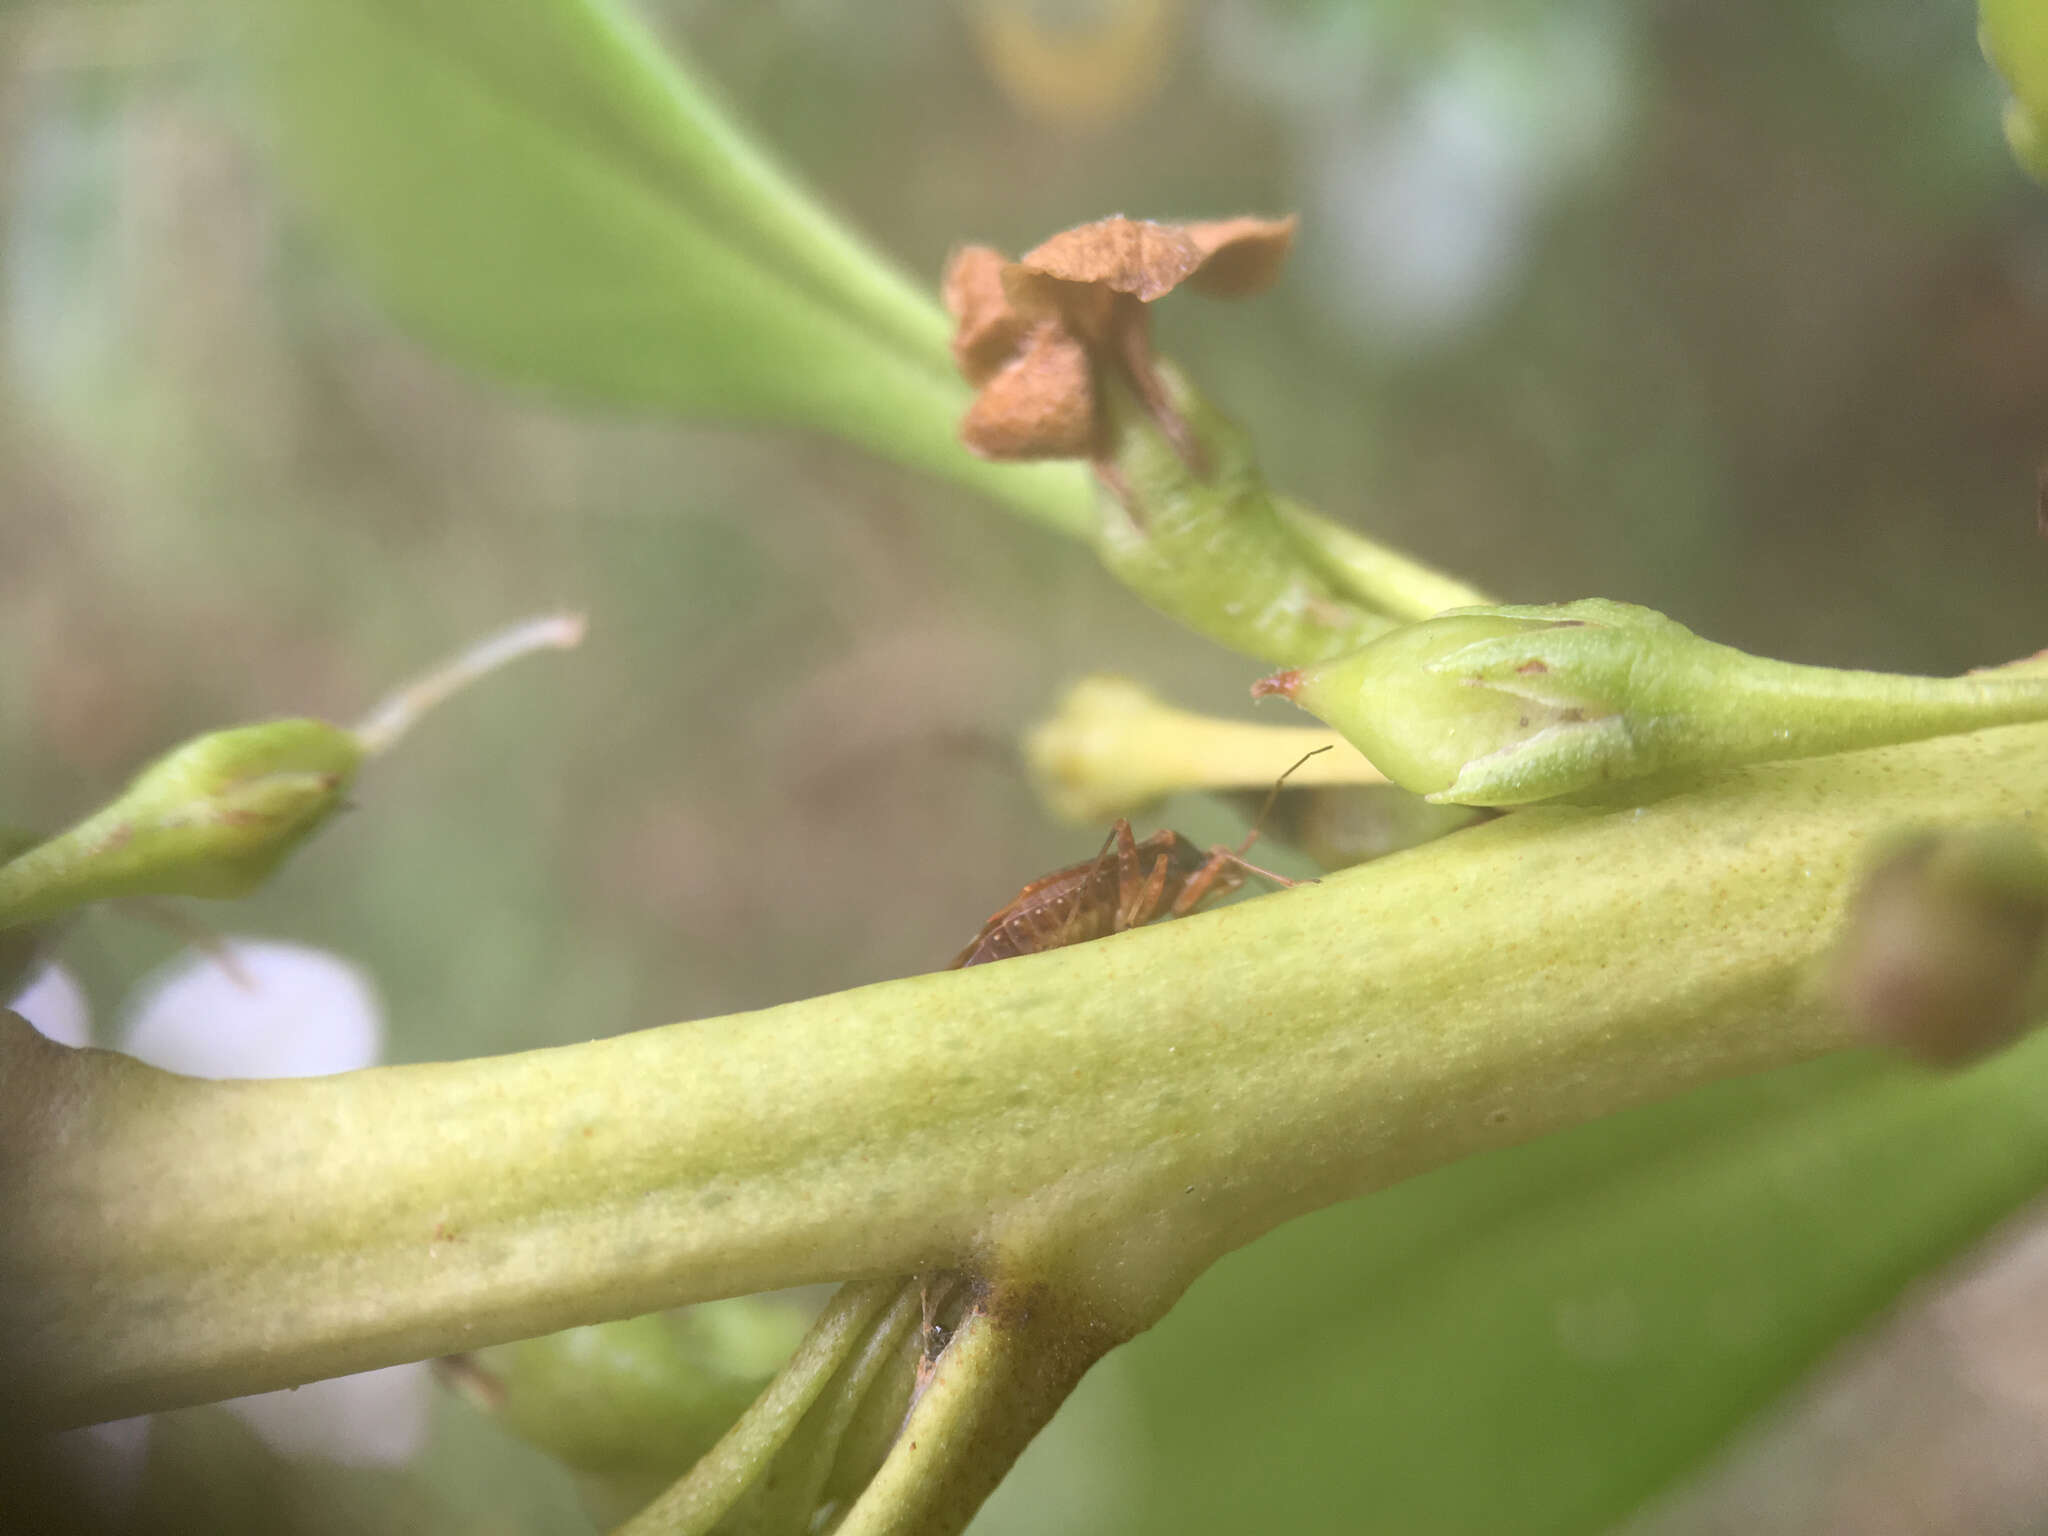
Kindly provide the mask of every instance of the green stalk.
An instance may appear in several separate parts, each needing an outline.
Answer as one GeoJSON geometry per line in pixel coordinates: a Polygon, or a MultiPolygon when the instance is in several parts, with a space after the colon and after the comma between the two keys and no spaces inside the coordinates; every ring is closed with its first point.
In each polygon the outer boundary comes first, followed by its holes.
{"type": "Polygon", "coordinates": [[[747,1495],[799,1429],[809,1411],[861,1347],[873,1323],[905,1288],[901,1282],[872,1281],[843,1287],[826,1306],[788,1363],[718,1443],[686,1474],[618,1530],[617,1536],[699,1536],[716,1528],[736,1503],[747,1495]]]}
{"type": "Polygon", "coordinates": [[[1048,1283],[1120,1338],[1149,1325],[1213,1258],[1297,1214],[1464,1156],[1725,1076],[1801,1059],[1847,1043],[1851,1028],[1818,1004],[1817,972],[1872,840],[1900,826],[2019,819],[2048,810],[2048,727],[2024,726],[1806,762],[1763,765],[1638,810],[1535,809],[1307,886],[1045,956],[899,980],[775,1008],[524,1054],[294,1081],[198,1082],[102,1052],[68,1050],[0,1019],[0,1090],[15,1109],[0,1127],[0,1319],[10,1392],[49,1427],[245,1393],[703,1299],[827,1279],[967,1268],[1001,1289],[1048,1283]]]}
{"type": "Polygon", "coordinates": [[[912,1412],[885,1461],[837,1530],[839,1536],[952,1536],[965,1528],[1000,1480],[1096,1361],[1122,1339],[1116,1329],[1052,1286],[1035,1286],[989,1296],[975,1307],[940,1360],[929,1387],[912,1412]]]}
{"type": "Polygon", "coordinates": [[[1489,604],[1494,600],[1479,589],[1373,540],[1290,498],[1276,496],[1274,505],[1283,523],[1301,543],[1311,549],[1328,574],[1360,602],[1405,622],[1427,618],[1448,609],[1489,604]]]}

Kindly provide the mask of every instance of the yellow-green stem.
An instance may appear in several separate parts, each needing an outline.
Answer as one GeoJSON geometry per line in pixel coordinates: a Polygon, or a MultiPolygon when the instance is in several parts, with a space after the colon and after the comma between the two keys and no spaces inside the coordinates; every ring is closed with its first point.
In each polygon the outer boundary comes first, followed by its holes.
{"type": "Polygon", "coordinates": [[[1300,889],[1048,954],[550,1050],[301,1081],[203,1082],[47,1042],[1,1017],[0,1322],[9,1392],[50,1426],[244,1393],[696,1300],[826,1279],[966,1268],[1009,1286],[1052,1281],[1120,1335],[1147,1326],[1214,1257],[1293,1215],[1462,1156],[1724,1076],[1811,1056],[1846,1042],[1847,1027],[1818,1005],[1817,968],[1872,839],[1900,826],[2022,818],[2048,810],[2048,727],[2028,725],[1808,762],[1760,766],[1637,811],[1537,808],[1300,889]]]}

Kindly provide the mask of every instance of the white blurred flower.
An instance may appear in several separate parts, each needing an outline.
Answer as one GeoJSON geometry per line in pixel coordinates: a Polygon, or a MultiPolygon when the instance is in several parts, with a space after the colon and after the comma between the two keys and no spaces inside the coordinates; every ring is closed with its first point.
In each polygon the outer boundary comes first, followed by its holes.
{"type": "Polygon", "coordinates": [[[82,989],[63,967],[49,963],[8,1004],[47,1038],[72,1047],[83,1047],[90,1044],[90,1013],[82,989]]]}
{"type": "Polygon", "coordinates": [[[224,960],[192,953],[146,977],[130,999],[121,1050],[152,1065],[193,1076],[255,1078],[320,1076],[372,1066],[383,1052],[382,1008],[367,977],[358,968],[323,950],[277,942],[233,940],[224,960]]]}
{"type": "Polygon", "coordinates": [[[1384,117],[1335,119],[1314,158],[1310,260],[1320,271],[1320,284],[1359,331],[1381,347],[1415,345],[1449,334],[1501,292],[1520,265],[1536,194],[1519,142],[1521,129],[1497,101],[1452,76],[1432,77],[1384,117]]]}
{"type": "Polygon", "coordinates": [[[409,1460],[426,1439],[430,1406],[430,1367],[422,1361],[311,1383],[306,1386],[231,1400],[223,1405],[247,1423],[271,1449],[286,1457],[316,1457],[352,1466],[399,1465],[409,1460]]]}
{"type": "MultiPolygon", "coordinates": [[[[145,978],[129,1001],[118,1049],[152,1065],[191,1076],[256,1078],[324,1075],[372,1066],[382,1053],[382,1007],[366,974],[348,962],[319,949],[270,941],[226,940],[223,955],[188,954],[145,978]]],[[[403,1464],[421,1445],[427,1433],[431,1383],[427,1364],[413,1363],[223,1403],[280,1456],[318,1458],[349,1465],[403,1464]]],[[[98,1501],[116,1510],[132,1500],[147,1452],[149,1419],[142,1418],[89,1427],[60,1437],[63,1453],[79,1468],[98,1501]]],[[[90,1012],[81,988],[62,966],[48,965],[8,1004],[48,1037],[74,1047],[91,1044],[90,1012]]]]}

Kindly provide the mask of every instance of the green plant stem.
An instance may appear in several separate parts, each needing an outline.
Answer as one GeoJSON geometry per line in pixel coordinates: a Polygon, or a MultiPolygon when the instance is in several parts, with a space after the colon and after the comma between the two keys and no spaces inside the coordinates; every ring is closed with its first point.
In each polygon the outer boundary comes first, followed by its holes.
{"type": "MultiPolygon", "coordinates": [[[[900,1283],[889,1307],[875,1320],[796,1430],[719,1528],[727,1536],[789,1536],[810,1531],[824,1501],[824,1491],[837,1466],[850,1427],[866,1409],[869,1396],[900,1361],[921,1318],[922,1288],[915,1276],[900,1283]]],[[[892,1406],[899,1423],[908,1402],[908,1382],[904,1380],[892,1406]]],[[[658,1528],[645,1528],[631,1536],[667,1536],[658,1528]]]]}
{"type": "Polygon", "coordinates": [[[697,1300],[827,1279],[965,1268],[1002,1287],[1053,1282],[1121,1337],[1149,1325],[1209,1261],[1291,1216],[1467,1155],[1727,1075],[1808,1057],[1848,1042],[1848,1027],[1817,1004],[1818,968],[1872,839],[1900,826],[2025,818],[2048,809],[2048,727],[2029,726],[1732,773],[1711,787],[1629,811],[1542,807],[1307,886],[1054,953],[537,1052],[294,1081],[203,1082],[43,1041],[17,1020],[1,1019],[0,1320],[10,1394],[51,1427],[260,1390],[697,1300]]]}
{"type": "Polygon", "coordinates": [[[1490,604],[1496,600],[1473,586],[1367,538],[1344,525],[1293,500],[1281,497],[1274,502],[1284,524],[1319,557],[1327,574],[1359,601],[1403,621],[1423,620],[1447,609],[1490,604]]]}
{"type": "Polygon", "coordinates": [[[975,1307],[938,1363],[930,1385],[913,1410],[884,1463],[837,1530],[839,1536],[950,1536],[965,1529],[988,1495],[1093,1364],[1122,1339],[1113,1324],[1091,1314],[1085,1303],[1045,1285],[994,1295],[975,1307]]]}
{"type": "Polygon", "coordinates": [[[797,1431],[806,1414],[861,1346],[871,1326],[903,1288],[900,1281],[870,1281],[844,1286],[835,1294],[785,1367],[717,1444],[686,1474],[619,1530],[616,1536],[695,1536],[711,1530],[759,1479],[770,1462],[797,1431]]]}

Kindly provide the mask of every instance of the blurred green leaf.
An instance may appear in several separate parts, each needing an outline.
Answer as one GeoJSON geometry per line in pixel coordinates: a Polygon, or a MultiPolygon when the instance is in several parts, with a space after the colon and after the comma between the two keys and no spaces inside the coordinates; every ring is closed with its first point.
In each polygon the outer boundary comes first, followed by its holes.
{"type": "Polygon", "coordinates": [[[1855,1056],[1731,1082],[1461,1164],[1295,1223],[1216,1267],[1160,1326],[1127,1351],[1151,1415],[1156,1456],[1138,1498],[1138,1530],[1245,1529],[1401,1533],[1598,1532],[1701,1463],[1730,1433],[1914,1279],[1969,1244],[2048,1183],[2048,1040],[2038,1040],[1982,1068],[1943,1079],[1855,1056]]]}
{"type": "Polygon", "coordinates": [[[454,356],[524,386],[602,405],[809,426],[979,490],[1049,524],[1079,533],[1089,521],[1085,483],[1075,466],[995,467],[971,457],[954,436],[968,393],[951,371],[943,316],[799,196],[719,115],[628,14],[607,0],[538,0],[515,7],[394,0],[233,0],[252,99],[291,188],[331,243],[405,323],[454,356]]]}
{"type": "Polygon", "coordinates": [[[2035,178],[2048,183],[2048,9],[2035,0],[1980,0],[1981,36],[1985,55],[2000,73],[2014,97],[2006,112],[2006,133],[2014,154],[2035,178]]]}
{"type": "Polygon", "coordinates": [[[496,1388],[482,1404],[507,1430],[556,1457],[586,1478],[586,1496],[601,1504],[610,1523],[624,1518],[653,1498],[715,1443],[755,1398],[802,1339],[811,1310],[774,1297],[743,1297],[687,1309],[578,1328],[476,1352],[472,1365],[496,1388]]]}

